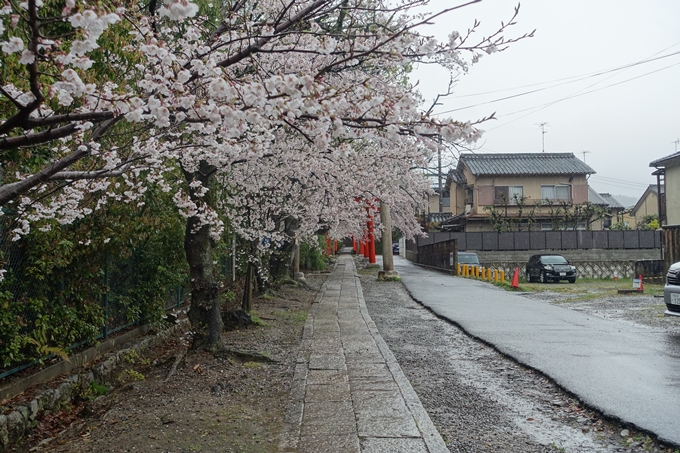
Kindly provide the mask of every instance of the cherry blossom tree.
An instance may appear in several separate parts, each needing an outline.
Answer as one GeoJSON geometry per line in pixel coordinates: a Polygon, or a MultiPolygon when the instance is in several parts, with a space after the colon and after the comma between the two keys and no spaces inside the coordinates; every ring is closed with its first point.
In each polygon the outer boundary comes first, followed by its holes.
{"type": "Polygon", "coordinates": [[[468,62],[501,49],[518,38],[505,39],[504,32],[513,22],[502,24],[498,32],[473,42],[476,25],[464,35],[453,31],[445,43],[423,34],[422,28],[436,18],[481,0],[476,0],[433,13],[419,13],[428,0],[225,0],[220,5],[181,0],[153,1],[147,6],[115,0],[91,4],[81,0],[28,0],[22,3],[7,2],[0,11],[3,86],[0,90],[0,143],[5,184],[0,187],[0,206],[10,206],[18,212],[19,225],[14,231],[16,239],[30,230],[32,223],[54,219],[65,224],[100,208],[83,202],[87,193],[96,192],[121,198],[108,189],[116,177],[128,188],[121,197],[130,204],[141,203],[140,196],[152,183],[173,194],[176,206],[187,221],[185,248],[191,276],[192,302],[190,312],[195,346],[216,350],[222,347],[217,283],[213,275],[213,244],[225,230],[221,214],[239,235],[259,245],[266,236],[271,244],[288,239],[281,222],[293,218],[300,236],[326,225],[336,237],[362,233],[364,208],[356,199],[380,199],[391,205],[396,226],[409,235],[419,232],[413,213],[428,187],[417,171],[442,143],[469,143],[479,138],[478,121],[435,120],[419,108],[423,101],[406,76],[414,64],[436,64],[453,71],[466,71],[468,62]]]}

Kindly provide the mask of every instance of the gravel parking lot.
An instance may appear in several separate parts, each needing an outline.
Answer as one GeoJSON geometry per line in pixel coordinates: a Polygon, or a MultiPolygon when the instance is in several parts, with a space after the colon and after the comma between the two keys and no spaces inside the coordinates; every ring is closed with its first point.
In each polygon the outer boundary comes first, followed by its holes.
{"type": "MultiPolygon", "coordinates": [[[[444,439],[451,452],[612,452],[627,451],[675,452],[675,448],[658,444],[654,438],[614,421],[605,419],[602,415],[583,406],[576,398],[559,388],[548,378],[503,356],[491,347],[472,338],[455,326],[439,318],[412,300],[400,282],[377,282],[374,271],[360,271],[364,294],[369,312],[444,439]]],[[[631,323],[680,334],[680,318],[665,318],[662,299],[654,296],[660,293],[659,287],[647,289],[646,294],[618,295],[617,289],[629,286],[627,282],[583,281],[576,284],[522,285],[525,296],[625,323],[631,323]]]]}

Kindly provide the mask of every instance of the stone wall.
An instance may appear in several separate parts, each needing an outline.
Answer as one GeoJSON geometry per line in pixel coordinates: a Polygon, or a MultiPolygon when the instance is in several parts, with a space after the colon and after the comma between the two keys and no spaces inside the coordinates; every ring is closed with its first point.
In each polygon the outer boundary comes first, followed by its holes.
{"type": "Polygon", "coordinates": [[[90,370],[82,369],[76,373],[69,376],[55,388],[46,390],[27,403],[21,405],[7,406],[3,407],[4,412],[0,414],[0,451],[5,451],[15,442],[25,436],[27,430],[31,428],[41,416],[60,409],[66,403],[72,400],[87,390],[94,381],[112,386],[117,383],[116,372],[120,367],[125,357],[133,350],[141,355],[146,350],[162,343],[172,336],[186,332],[189,328],[186,318],[182,322],[155,335],[146,337],[129,348],[107,354],[104,359],[90,370]]]}

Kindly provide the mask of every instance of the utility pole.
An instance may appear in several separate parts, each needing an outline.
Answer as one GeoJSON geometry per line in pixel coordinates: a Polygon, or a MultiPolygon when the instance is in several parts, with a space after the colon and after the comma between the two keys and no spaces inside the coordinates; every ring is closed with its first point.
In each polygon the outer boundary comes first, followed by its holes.
{"type": "Polygon", "coordinates": [[[542,122],[537,125],[541,128],[542,134],[542,151],[544,154],[545,150],[545,141],[544,137],[547,132],[545,129],[545,127],[549,125],[547,122],[542,122]]]}
{"type": "Polygon", "coordinates": [[[441,148],[441,139],[440,144],[438,148],[438,189],[439,193],[438,200],[439,201],[438,212],[442,213],[443,209],[443,203],[442,180],[442,171],[441,148]]]}

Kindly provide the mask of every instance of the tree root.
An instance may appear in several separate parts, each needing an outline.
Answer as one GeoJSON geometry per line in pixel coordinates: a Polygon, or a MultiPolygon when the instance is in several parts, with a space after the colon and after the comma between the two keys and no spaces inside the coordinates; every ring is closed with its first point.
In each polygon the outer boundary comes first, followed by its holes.
{"type": "Polygon", "coordinates": [[[280,362],[264,354],[255,352],[242,351],[226,349],[214,354],[219,357],[228,356],[232,356],[246,362],[278,363],[280,362]]]}
{"type": "Polygon", "coordinates": [[[174,375],[178,366],[185,357],[187,353],[189,347],[185,346],[179,351],[179,352],[176,357],[174,362],[164,382],[168,382],[170,378],[174,375]]]}

